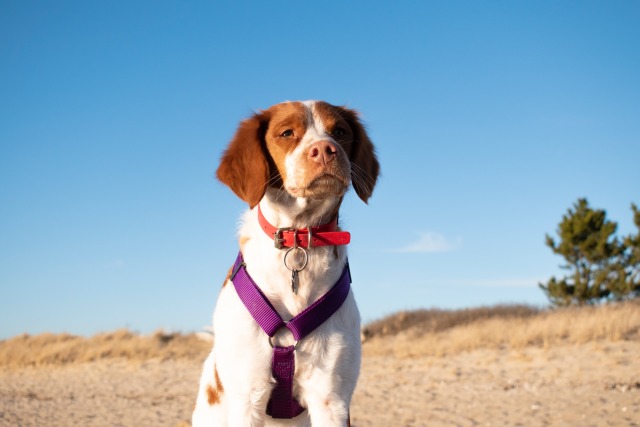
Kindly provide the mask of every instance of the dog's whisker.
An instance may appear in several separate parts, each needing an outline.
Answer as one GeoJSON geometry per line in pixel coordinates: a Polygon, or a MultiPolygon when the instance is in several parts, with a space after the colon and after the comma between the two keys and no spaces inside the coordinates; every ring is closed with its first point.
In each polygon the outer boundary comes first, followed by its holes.
{"type": "Polygon", "coordinates": [[[353,169],[352,167],[351,175],[354,185],[364,190],[369,191],[373,188],[375,181],[360,167],[354,163],[352,163],[353,169]]]}
{"type": "Polygon", "coordinates": [[[277,173],[273,173],[267,181],[255,191],[254,196],[262,193],[272,184],[277,181],[280,177],[279,173],[275,172],[277,173]]]}

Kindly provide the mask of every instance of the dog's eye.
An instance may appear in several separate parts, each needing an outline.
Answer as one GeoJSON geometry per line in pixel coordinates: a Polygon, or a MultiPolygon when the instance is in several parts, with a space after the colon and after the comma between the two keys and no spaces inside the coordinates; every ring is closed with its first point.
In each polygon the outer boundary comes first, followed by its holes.
{"type": "Polygon", "coordinates": [[[294,136],[294,134],[292,130],[290,129],[288,129],[283,132],[282,132],[280,136],[285,138],[289,138],[294,136]]]}
{"type": "Polygon", "coordinates": [[[333,131],[333,135],[336,137],[341,137],[346,135],[346,130],[340,127],[336,127],[333,131]]]}

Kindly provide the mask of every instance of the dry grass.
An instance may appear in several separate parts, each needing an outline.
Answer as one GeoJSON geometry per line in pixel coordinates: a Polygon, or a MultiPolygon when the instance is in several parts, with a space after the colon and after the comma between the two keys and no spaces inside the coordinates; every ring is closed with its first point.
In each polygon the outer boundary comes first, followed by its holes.
{"type": "MultiPolygon", "coordinates": [[[[520,349],[531,346],[543,348],[566,344],[579,344],[598,341],[640,340],[640,301],[609,305],[551,310],[541,310],[524,306],[503,306],[458,310],[422,310],[411,312],[401,312],[365,326],[366,341],[364,347],[364,355],[394,355],[398,357],[431,356],[449,355],[477,349],[520,349]]],[[[99,360],[120,359],[131,361],[186,359],[202,362],[212,345],[194,335],[168,334],[160,331],[150,336],[137,335],[125,329],[88,338],[62,334],[24,335],[0,342],[0,368],[17,368],[27,366],[65,365],[99,360]]]]}
{"type": "MultiPolygon", "coordinates": [[[[539,311],[534,309],[528,310],[510,310],[506,307],[500,307],[492,315],[492,309],[472,310],[477,316],[471,316],[468,310],[452,311],[445,315],[439,311],[432,319],[442,319],[439,324],[436,320],[430,328],[425,328],[425,322],[409,323],[409,327],[392,335],[379,334],[368,341],[364,348],[365,354],[392,354],[399,357],[409,357],[430,355],[441,356],[484,348],[495,349],[520,349],[530,346],[547,348],[558,345],[605,341],[636,340],[640,338],[640,302],[628,302],[594,307],[571,308],[539,311]]],[[[399,322],[392,318],[388,330],[399,322]]],[[[430,318],[425,312],[418,317],[426,319],[430,318]]],[[[385,330],[383,319],[383,325],[377,324],[377,328],[385,330]]]]}
{"type": "Polygon", "coordinates": [[[524,305],[496,305],[498,306],[472,308],[455,310],[427,309],[411,311],[402,311],[371,323],[362,330],[366,339],[381,336],[396,335],[402,331],[412,330],[421,335],[435,333],[484,320],[497,318],[504,321],[512,319],[533,317],[540,313],[540,309],[524,305]]]}
{"type": "Polygon", "coordinates": [[[109,359],[125,359],[131,361],[143,361],[151,359],[167,360],[172,359],[192,359],[203,360],[212,345],[200,339],[194,334],[186,335],[159,331],[149,336],[135,334],[127,330],[118,330],[114,332],[101,334],[88,338],[64,334],[51,334],[47,333],[35,336],[23,335],[0,342],[0,367],[14,368],[28,366],[63,365],[109,359]]]}

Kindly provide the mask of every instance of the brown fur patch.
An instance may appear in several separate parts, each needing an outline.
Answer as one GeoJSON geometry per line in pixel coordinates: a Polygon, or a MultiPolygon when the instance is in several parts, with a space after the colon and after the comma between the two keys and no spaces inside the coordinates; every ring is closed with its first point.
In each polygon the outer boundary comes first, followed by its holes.
{"type": "Polygon", "coordinates": [[[220,402],[220,396],[216,389],[214,389],[211,385],[207,385],[206,391],[207,395],[207,399],[208,403],[212,406],[220,402]]]}
{"type": "Polygon", "coordinates": [[[210,405],[214,405],[220,402],[221,396],[224,391],[224,388],[219,376],[216,365],[214,366],[215,389],[211,384],[207,385],[207,390],[206,388],[207,396],[207,400],[210,405]]]}
{"type": "Polygon", "coordinates": [[[219,180],[225,184],[239,197],[253,207],[258,203],[264,194],[270,177],[270,169],[268,156],[264,142],[264,133],[268,122],[268,118],[265,113],[257,114],[241,123],[234,137],[223,155],[216,174],[219,180]]]}
{"type": "Polygon", "coordinates": [[[268,151],[281,177],[281,182],[286,180],[286,176],[285,159],[287,154],[294,150],[306,132],[308,124],[309,112],[305,106],[298,102],[290,102],[275,105],[266,110],[270,118],[267,130],[265,136],[268,151]],[[285,131],[291,131],[290,135],[284,136],[285,131]]]}
{"type": "Polygon", "coordinates": [[[224,387],[221,381],[216,367],[214,367],[214,375],[216,383],[216,389],[221,395],[224,391],[224,387]]]}
{"type": "Polygon", "coordinates": [[[372,194],[379,174],[380,168],[373,144],[369,138],[357,112],[353,110],[341,107],[337,107],[340,112],[340,114],[349,126],[353,135],[353,145],[349,157],[352,164],[352,184],[359,197],[366,203],[372,194]]]}

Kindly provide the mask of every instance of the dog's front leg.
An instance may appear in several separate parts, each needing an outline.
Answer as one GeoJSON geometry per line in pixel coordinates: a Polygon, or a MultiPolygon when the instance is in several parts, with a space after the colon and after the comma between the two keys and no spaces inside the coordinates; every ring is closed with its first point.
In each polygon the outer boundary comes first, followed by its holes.
{"type": "Polygon", "coordinates": [[[228,419],[228,427],[263,427],[265,424],[265,416],[266,400],[263,404],[260,393],[255,392],[248,395],[240,396],[230,396],[228,419]],[[257,402],[254,400],[258,398],[257,402]]]}
{"type": "MultiPolygon", "coordinates": [[[[226,390],[227,416],[227,427],[261,427],[265,425],[266,419],[266,409],[272,386],[267,375],[250,375],[257,373],[251,369],[231,372],[225,372],[225,376],[229,385],[226,390]]],[[[247,364],[239,366],[253,366],[247,364]]]]}
{"type": "Polygon", "coordinates": [[[349,415],[347,405],[343,399],[336,395],[331,395],[327,396],[308,396],[307,403],[312,427],[347,427],[347,420],[349,415]]]}
{"type": "MultiPolygon", "coordinates": [[[[266,407],[271,393],[272,385],[267,374],[258,374],[261,370],[247,369],[243,371],[237,371],[232,373],[233,377],[236,381],[229,380],[229,394],[227,395],[228,409],[227,415],[228,427],[261,427],[265,425],[266,419],[266,407]]],[[[257,366],[244,364],[243,366],[257,366]]]]}
{"type": "Polygon", "coordinates": [[[314,369],[307,378],[304,385],[300,384],[304,389],[304,402],[308,410],[312,427],[346,427],[349,416],[349,406],[355,383],[355,378],[352,378],[347,372],[344,376],[337,372],[332,375],[327,375],[326,371],[319,369],[314,369]]]}
{"type": "Polygon", "coordinates": [[[299,376],[300,395],[308,410],[312,427],[346,427],[349,417],[349,408],[356,384],[360,369],[361,349],[359,341],[359,327],[355,322],[349,335],[334,335],[330,338],[318,340],[299,354],[302,361],[302,367],[299,376]],[[309,364],[314,367],[305,369],[309,364]],[[311,363],[314,358],[317,363],[311,363]]]}

